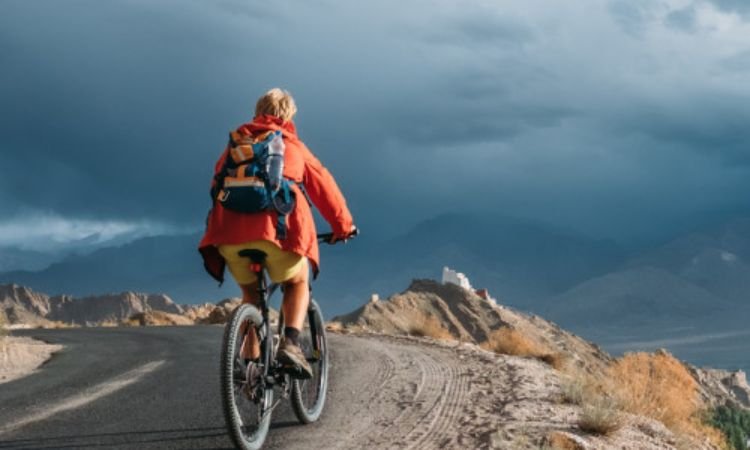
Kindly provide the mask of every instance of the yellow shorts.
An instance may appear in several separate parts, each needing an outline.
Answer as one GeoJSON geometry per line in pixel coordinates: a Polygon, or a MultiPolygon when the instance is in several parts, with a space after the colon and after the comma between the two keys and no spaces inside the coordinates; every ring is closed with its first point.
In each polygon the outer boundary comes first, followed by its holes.
{"type": "Polygon", "coordinates": [[[256,282],[256,277],[250,268],[251,261],[247,258],[238,256],[239,250],[252,249],[260,250],[267,254],[266,266],[269,276],[273,282],[280,283],[288,280],[298,274],[305,264],[306,258],[298,254],[282,250],[273,242],[265,240],[258,240],[238,245],[218,245],[218,250],[226,262],[230,272],[238,284],[245,285],[256,282]]]}

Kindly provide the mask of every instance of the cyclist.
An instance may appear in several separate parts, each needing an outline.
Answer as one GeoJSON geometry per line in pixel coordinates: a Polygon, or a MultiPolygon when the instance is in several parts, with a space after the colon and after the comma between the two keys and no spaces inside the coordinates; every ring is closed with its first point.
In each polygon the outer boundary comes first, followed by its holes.
{"type": "MultiPolygon", "coordinates": [[[[312,370],[299,346],[298,339],[307,313],[309,300],[309,268],[317,275],[319,264],[319,253],[313,214],[299,185],[303,186],[309,198],[332,228],[334,241],[347,239],[355,229],[352,217],[345,200],[333,177],[298,137],[292,120],[298,110],[289,92],[274,87],[257,100],[254,120],[237,128],[238,133],[255,136],[270,130],[282,132],[285,147],[283,176],[296,183],[291,185],[296,199],[294,210],[288,216],[286,238],[277,240],[277,213],[272,211],[249,214],[227,210],[217,201],[209,214],[206,231],[199,245],[207,272],[218,281],[223,282],[225,265],[241,289],[244,303],[257,304],[257,282],[255,274],[250,270],[251,260],[237,256],[240,250],[257,249],[267,254],[266,267],[272,282],[283,283],[284,291],[282,310],[285,320],[284,334],[278,352],[278,358],[281,363],[294,368],[307,377],[312,376],[312,370]]],[[[243,357],[256,361],[261,354],[255,333],[250,333],[243,349],[243,357]]],[[[227,147],[217,162],[214,173],[219,173],[229,153],[227,147]]]]}

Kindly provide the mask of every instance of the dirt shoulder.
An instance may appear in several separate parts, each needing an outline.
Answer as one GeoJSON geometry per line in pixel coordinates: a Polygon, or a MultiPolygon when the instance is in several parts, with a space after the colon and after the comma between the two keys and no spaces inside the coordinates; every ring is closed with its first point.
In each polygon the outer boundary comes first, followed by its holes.
{"type": "Polygon", "coordinates": [[[62,346],[49,344],[40,341],[25,337],[17,337],[9,336],[0,339],[0,383],[4,383],[30,374],[33,372],[52,356],[52,354],[62,349],[62,346]]]}
{"type": "MultiPolygon", "coordinates": [[[[562,401],[565,382],[564,377],[546,364],[535,359],[496,355],[469,344],[373,334],[342,335],[331,333],[332,379],[326,411],[319,427],[305,428],[304,433],[272,433],[269,448],[316,448],[337,449],[360,448],[446,449],[463,448],[526,450],[548,448],[651,450],[674,449],[679,440],[660,423],[640,416],[625,415],[623,427],[608,437],[586,434],[577,426],[582,407],[562,401]],[[561,446],[548,445],[552,436],[561,446]]],[[[687,448],[710,449],[700,444],[687,448]]]]}

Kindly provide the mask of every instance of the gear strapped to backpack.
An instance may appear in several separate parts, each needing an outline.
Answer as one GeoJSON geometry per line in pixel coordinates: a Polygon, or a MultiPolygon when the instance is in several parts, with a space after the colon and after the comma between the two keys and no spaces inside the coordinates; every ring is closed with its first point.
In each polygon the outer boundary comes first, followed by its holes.
{"type": "Polygon", "coordinates": [[[215,182],[211,192],[212,198],[228,210],[245,213],[256,213],[266,211],[275,211],[278,217],[277,228],[277,239],[282,240],[286,238],[286,218],[293,209],[295,204],[294,194],[291,189],[292,181],[282,177],[284,150],[281,131],[268,131],[256,136],[242,134],[236,131],[232,131],[229,138],[228,153],[222,168],[215,177],[215,182]]]}

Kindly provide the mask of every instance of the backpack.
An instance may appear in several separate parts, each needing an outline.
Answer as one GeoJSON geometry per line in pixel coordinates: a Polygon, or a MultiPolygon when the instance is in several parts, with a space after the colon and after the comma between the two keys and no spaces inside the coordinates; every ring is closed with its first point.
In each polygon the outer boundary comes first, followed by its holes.
{"type": "Polygon", "coordinates": [[[211,196],[214,202],[218,202],[225,208],[232,211],[251,214],[267,211],[275,211],[278,217],[277,228],[277,239],[282,240],[286,238],[286,220],[289,213],[294,209],[295,203],[294,193],[291,189],[292,181],[282,177],[280,183],[272,189],[268,172],[269,146],[274,138],[281,138],[281,131],[267,131],[257,136],[245,135],[232,130],[229,138],[228,153],[222,168],[214,178],[215,182],[211,190],[211,196]]]}

